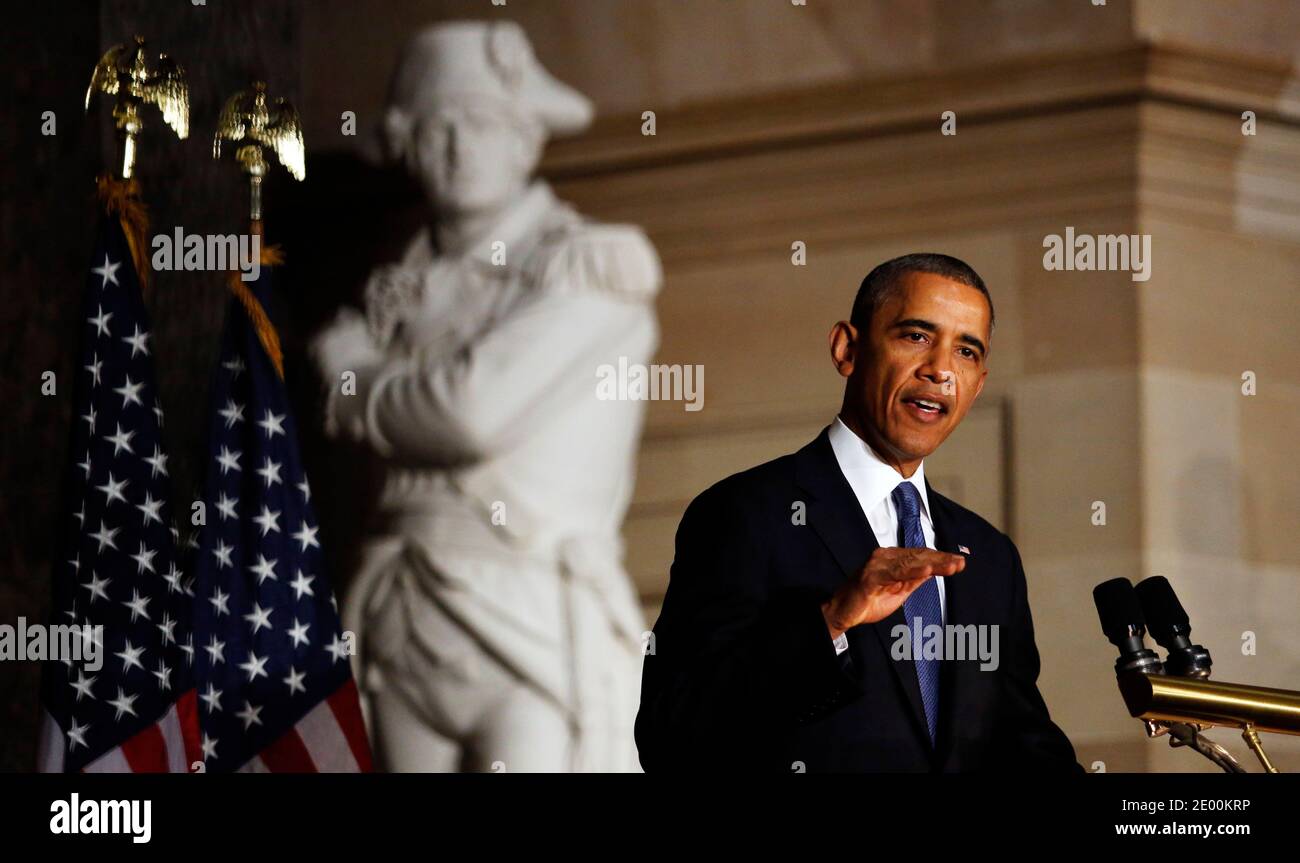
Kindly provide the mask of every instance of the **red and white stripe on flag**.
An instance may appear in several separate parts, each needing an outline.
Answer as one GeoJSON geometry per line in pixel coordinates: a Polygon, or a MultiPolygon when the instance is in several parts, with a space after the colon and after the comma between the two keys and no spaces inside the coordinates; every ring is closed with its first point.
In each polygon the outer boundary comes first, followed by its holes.
{"type": "MultiPolygon", "coordinates": [[[[130,739],[86,765],[81,772],[94,773],[188,773],[194,763],[203,761],[198,724],[196,691],[190,690],[173,703],[161,719],[138,732],[130,739]]],[[[38,751],[38,771],[43,772],[63,772],[68,742],[67,736],[48,711],[43,711],[43,723],[38,751]]]]}
{"type": "Polygon", "coordinates": [[[355,682],[351,679],[310,711],[292,728],[241,768],[238,772],[255,773],[328,773],[371,772],[372,766],[369,745],[361,714],[355,682]]]}

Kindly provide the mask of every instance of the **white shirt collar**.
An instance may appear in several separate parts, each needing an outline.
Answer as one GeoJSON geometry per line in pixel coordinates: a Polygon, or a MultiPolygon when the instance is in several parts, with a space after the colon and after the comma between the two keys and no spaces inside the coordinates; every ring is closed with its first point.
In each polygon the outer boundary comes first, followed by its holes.
{"type": "Polygon", "coordinates": [[[843,423],[838,414],[828,431],[830,441],[836,460],[865,512],[869,512],[892,495],[893,490],[902,482],[911,481],[918,491],[923,512],[928,517],[928,498],[924,474],[924,462],[919,465],[911,477],[905,478],[893,467],[882,460],[869,445],[843,423]]]}

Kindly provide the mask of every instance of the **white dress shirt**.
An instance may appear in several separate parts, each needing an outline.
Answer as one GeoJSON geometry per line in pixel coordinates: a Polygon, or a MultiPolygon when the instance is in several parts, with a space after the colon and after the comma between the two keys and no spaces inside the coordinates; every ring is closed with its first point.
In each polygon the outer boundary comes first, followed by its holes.
{"type": "MultiPolygon", "coordinates": [[[[909,478],[905,478],[893,467],[882,460],[866,442],[859,437],[837,416],[829,429],[829,440],[838,464],[858,500],[880,547],[885,548],[898,546],[899,518],[892,496],[894,489],[904,481],[911,482],[919,492],[921,525],[926,547],[936,549],[935,534],[929,511],[923,461],[909,478]]],[[[937,576],[941,615],[946,620],[946,607],[944,579],[937,576]]],[[[836,642],[837,655],[847,648],[847,639],[842,635],[836,642]]]]}

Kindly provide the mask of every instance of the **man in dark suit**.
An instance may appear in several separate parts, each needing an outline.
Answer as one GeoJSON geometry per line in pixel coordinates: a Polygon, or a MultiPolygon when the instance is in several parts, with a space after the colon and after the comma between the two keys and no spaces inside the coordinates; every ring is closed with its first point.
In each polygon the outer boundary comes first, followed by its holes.
{"type": "Polygon", "coordinates": [[[923,462],[959,424],[982,389],[995,317],[984,281],[967,264],[945,255],[917,254],[881,263],[862,282],[849,321],[838,322],[830,332],[830,356],[847,385],[836,421],[800,451],[724,479],[692,500],[679,526],[670,582],[644,669],[636,738],[644,770],[846,771],[1083,771],[1067,738],[1051,720],[1036,685],[1039,665],[1021,560],[1012,540],[977,515],[935,492],[924,479],[923,462]]]}

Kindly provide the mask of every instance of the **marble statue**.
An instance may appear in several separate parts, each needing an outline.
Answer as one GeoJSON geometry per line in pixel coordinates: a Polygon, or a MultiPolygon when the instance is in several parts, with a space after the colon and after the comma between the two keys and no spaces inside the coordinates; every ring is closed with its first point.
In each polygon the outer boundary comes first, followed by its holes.
{"type": "Polygon", "coordinates": [[[347,309],[313,341],[312,354],[329,386],[326,431],[361,442],[382,457],[386,474],[382,495],[383,533],[367,543],[362,566],[344,602],[344,626],[357,634],[357,672],[381,769],[398,771],[639,771],[634,736],[645,620],[622,562],[620,527],[630,498],[645,403],[596,398],[597,368],[606,363],[650,361],[659,341],[653,302],[662,280],[658,255],[639,228],[588,221],[532,176],[548,135],[578,132],[591,121],[591,103],[541,68],[523,31],[514,22],[441,23],[414,36],[395,70],[382,136],[389,154],[421,185],[432,215],[397,263],[376,268],[366,288],[364,314],[347,309]]]}

